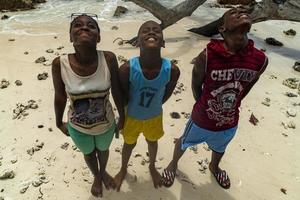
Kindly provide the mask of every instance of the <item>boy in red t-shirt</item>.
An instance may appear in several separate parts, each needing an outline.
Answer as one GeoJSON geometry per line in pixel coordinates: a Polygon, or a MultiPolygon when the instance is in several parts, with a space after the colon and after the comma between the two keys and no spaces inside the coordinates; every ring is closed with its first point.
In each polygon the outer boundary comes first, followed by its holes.
{"type": "Polygon", "coordinates": [[[267,58],[263,52],[255,48],[252,40],[248,39],[247,34],[251,27],[251,20],[248,14],[241,9],[233,8],[226,12],[223,16],[222,24],[219,27],[219,32],[225,40],[211,40],[206,49],[199,54],[194,60],[194,66],[192,76],[192,85],[193,95],[196,101],[193,109],[191,118],[188,122],[183,134],[176,142],[172,160],[162,174],[162,182],[167,188],[173,184],[178,162],[188,147],[204,142],[206,142],[212,151],[212,156],[209,168],[212,173],[215,177],[220,186],[226,189],[230,188],[230,180],[225,170],[219,169],[219,164],[228,144],[233,138],[237,129],[239,114],[239,109],[241,101],[248,93],[265,69],[268,62],[267,58]]]}

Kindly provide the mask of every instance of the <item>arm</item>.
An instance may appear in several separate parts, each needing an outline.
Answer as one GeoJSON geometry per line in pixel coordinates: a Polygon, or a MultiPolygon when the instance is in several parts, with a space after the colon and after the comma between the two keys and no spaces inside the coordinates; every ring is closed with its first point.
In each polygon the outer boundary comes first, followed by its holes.
{"type": "Polygon", "coordinates": [[[249,93],[251,89],[255,84],[258,80],[260,76],[265,70],[268,64],[268,59],[267,56],[264,64],[256,77],[252,81],[247,89],[243,91],[242,98],[242,99],[249,93]]]}
{"type": "Polygon", "coordinates": [[[194,64],[192,74],[192,90],[195,101],[196,101],[200,98],[202,91],[202,87],[204,80],[205,76],[206,58],[206,52],[204,51],[202,51],[197,57],[193,59],[192,64],[194,64]]]}
{"type": "Polygon", "coordinates": [[[165,94],[164,95],[162,104],[163,103],[164,103],[169,99],[173,92],[175,88],[180,75],[180,71],[178,67],[174,64],[172,62],[171,71],[171,77],[169,82],[166,86],[165,94]]]}
{"type": "Polygon", "coordinates": [[[129,81],[130,71],[130,67],[129,62],[127,62],[120,66],[120,67],[118,72],[121,84],[121,86],[124,98],[124,106],[128,104],[129,96],[129,81]]]}
{"type": "Polygon", "coordinates": [[[58,57],[54,59],[52,63],[52,71],[53,83],[55,92],[54,99],[54,105],[56,121],[56,125],[65,135],[69,136],[66,123],[63,123],[62,120],[66,104],[67,98],[67,96],[65,90],[65,86],[62,80],[61,75],[61,70],[60,61],[59,57],[58,57]]]}
{"type": "Polygon", "coordinates": [[[113,98],[119,114],[120,120],[119,118],[118,127],[119,130],[123,129],[124,121],[125,118],[123,102],[123,97],[122,93],[121,86],[118,74],[118,63],[115,54],[111,52],[105,52],[105,57],[110,71],[111,77],[111,88],[112,96],[113,98]]]}

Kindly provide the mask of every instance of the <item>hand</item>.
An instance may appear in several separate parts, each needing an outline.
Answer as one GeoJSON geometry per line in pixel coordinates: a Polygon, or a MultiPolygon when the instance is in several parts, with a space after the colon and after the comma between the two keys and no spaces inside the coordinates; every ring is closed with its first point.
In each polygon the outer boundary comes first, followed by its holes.
{"type": "Polygon", "coordinates": [[[59,126],[58,127],[64,135],[68,136],[69,137],[70,136],[68,132],[67,125],[68,124],[64,122],[59,126]]]}

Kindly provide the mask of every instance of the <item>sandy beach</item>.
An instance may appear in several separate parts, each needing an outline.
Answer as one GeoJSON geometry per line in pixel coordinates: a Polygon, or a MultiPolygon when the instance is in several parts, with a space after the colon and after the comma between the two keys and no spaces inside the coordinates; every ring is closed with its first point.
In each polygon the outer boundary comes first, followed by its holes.
{"type": "MultiPolygon", "coordinates": [[[[173,186],[169,188],[154,189],[148,168],[146,142],[141,135],[130,161],[129,173],[124,182],[120,192],[104,190],[104,199],[142,200],[220,200],[300,200],[300,134],[300,94],[297,89],[292,89],[282,84],[285,79],[292,78],[300,79],[300,72],[296,72],[293,68],[295,61],[300,60],[300,23],[284,21],[269,21],[253,25],[249,37],[254,40],[258,48],[264,48],[269,59],[269,64],[265,72],[249,94],[242,103],[239,126],[236,136],[229,146],[220,166],[228,171],[231,181],[231,189],[223,190],[205,167],[210,159],[211,151],[203,144],[188,150],[179,163],[178,175],[173,186]],[[273,37],[284,43],[284,47],[273,47],[264,42],[265,37],[273,37]],[[291,28],[297,31],[296,36],[287,36],[282,32],[291,28]],[[248,121],[252,113],[259,121],[256,126],[248,121]],[[285,92],[293,92],[298,97],[287,97],[285,92]],[[262,104],[269,97],[269,106],[262,104]],[[289,126],[292,122],[296,127],[289,126]]],[[[69,23],[67,22],[57,27],[53,25],[34,26],[30,28],[48,30],[57,34],[36,36],[17,34],[0,34],[0,80],[5,79],[10,82],[9,86],[0,90],[0,173],[6,170],[14,170],[15,178],[0,180],[0,198],[7,200],[43,199],[48,200],[77,199],[95,199],[90,193],[92,178],[81,153],[74,147],[71,139],[65,136],[56,128],[53,104],[54,89],[53,89],[50,63],[58,55],[74,51],[68,35],[69,23]],[[38,108],[27,108],[28,115],[13,119],[17,102],[27,106],[29,100],[34,100],[38,108]],[[38,80],[36,76],[44,72],[49,73],[45,80],[38,80]],[[34,63],[42,55],[48,60],[43,63],[34,63]],[[17,86],[15,80],[20,80],[23,85],[17,86]],[[47,49],[52,49],[54,53],[46,53],[47,49]]],[[[194,102],[190,86],[192,66],[189,62],[203,50],[210,39],[190,33],[186,29],[210,22],[211,17],[199,19],[193,16],[182,20],[163,31],[167,46],[162,52],[164,57],[177,60],[181,72],[176,95],[174,94],[164,106],[164,125],[165,135],[159,142],[157,165],[160,172],[168,165],[173,152],[173,138],[181,136],[194,102]],[[179,112],[181,119],[171,119],[170,112],[179,112]]],[[[97,49],[111,51],[126,58],[138,55],[138,49],[129,45],[120,46],[112,41],[118,37],[129,39],[135,35],[142,22],[137,20],[125,22],[100,22],[102,40],[97,49]],[[119,30],[112,30],[112,26],[117,26],[119,30]]],[[[118,172],[121,162],[122,137],[112,141],[107,169],[113,176],[118,172]]]]}

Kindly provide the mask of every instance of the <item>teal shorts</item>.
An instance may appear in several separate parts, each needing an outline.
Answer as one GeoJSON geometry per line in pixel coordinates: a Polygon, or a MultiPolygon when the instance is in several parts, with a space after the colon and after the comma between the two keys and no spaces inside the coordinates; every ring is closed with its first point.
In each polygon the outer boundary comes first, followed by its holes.
{"type": "Polygon", "coordinates": [[[68,123],[68,131],[70,135],[70,136],[77,147],[82,153],[86,155],[91,153],[96,149],[97,149],[101,151],[105,151],[110,148],[109,147],[112,141],[115,131],[116,126],[115,122],[106,132],[98,135],[89,135],[81,132],[75,129],[68,123]]]}

